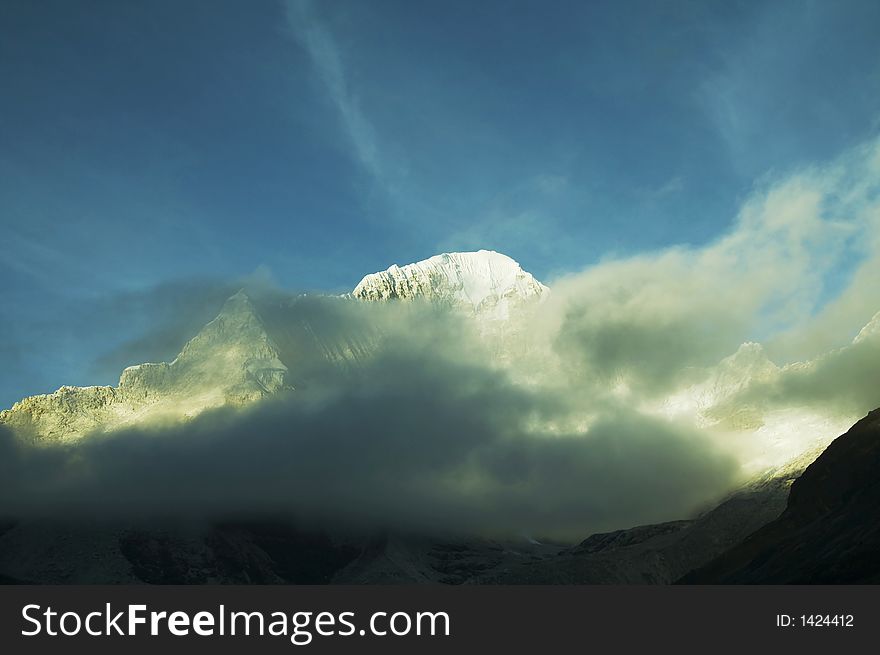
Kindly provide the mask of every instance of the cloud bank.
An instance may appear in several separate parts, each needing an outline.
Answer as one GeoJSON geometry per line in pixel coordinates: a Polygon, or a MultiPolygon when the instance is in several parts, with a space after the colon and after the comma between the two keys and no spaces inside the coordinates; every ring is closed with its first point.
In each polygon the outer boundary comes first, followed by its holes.
{"type": "MultiPolygon", "coordinates": [[[[543,389],[527,389],[490,364],[492,359],[465,320],[426,308],[407,308],[408,320],[390,306],[388,320],[369,318],[383,330],[383,343],[368,361],[355,370],[327,369],[310,384],[245,409],[223,408],[206,412],[187,422],[156,423],[87,438],[75,446],[34,448],[20,444],[8,431],[0,434],[4,513],[94,514],[125,517],[166,515],[237,516],[258,512],[281,513],[356,526],[490,534],[522,533],[575,537],[624,522],[645,522],[687,514],[726,490],[737,471],[734,460],[718,452],[694,430],[619,407],[604,406],[588,431],[559,427],[581,415],[577,399],[543,389]]],[[[346,313],[320,312],[321,302],[308,308],[310,322],[337,320],[346,313]]],[[[359,311],[376,312],[374,307],[357,306],[359,311]]]]}
{"type": "Polygon", "coordinates": [[[880,308],[878,227],[880,222],[880,147],[876,140],[847,153],[829,165],[804,169],[774,183],[766,182],[747,199],[728,234],[703,247],[678,247],[625,259],[608,261],[555,282],[553,302],[545,315],[547,331],[554,336],[556,346],[577,355],[571,366],[591,377],[620,378],[646,393],[663,395],[687,378],[693,368],[711,365],[733,352],[742,341],[766,341],[771,357],[783,363],[812,358],[831,348],[846,345],[880,308]]]}

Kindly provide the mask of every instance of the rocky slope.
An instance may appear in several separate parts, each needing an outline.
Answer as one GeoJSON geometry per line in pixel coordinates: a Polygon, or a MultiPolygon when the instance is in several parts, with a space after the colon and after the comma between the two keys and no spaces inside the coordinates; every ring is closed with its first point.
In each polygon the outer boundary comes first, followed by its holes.
{"type": "Polygon", "coordinates": [[[748,537],[744,542],[681,580],[686,583],[839,584],[880,582],[880,435],[880,410],[875,410],[832,443],[793,484],[785,511],[780,517],[748,537]]]}
{"type": "Polygon", "coordinates": [[[70,522],[34,519],[7,524],[0,536],[0,581],[45,584],[475,584],[667,584],[708,561],[776,517],[783,510],[791,479],[783,474],[759,482],[732,495],[719,506],[697,518],[592,535],[576,546],[539,542],[531,539],[499,540],[392,533],[370,535],[308,530],[284,519],[184,526],[179,523],[70,522]]]}
{"type": "Polygon", "coordinates": [[[368,352],[375,335],[359,324],[346,329],[343,321],[325,320],[343,300],[330,298],[317,300],[306,297],[276,302],[255,303],[242,291],[227,300],[219,314],[185,345],[178,356],[170,363],[149,363],[128,367],[122,373],[117,386],[77,387],[65,386],[53,393],[26,398],[0,413],[0,423],[8,426],[24,438],[37,443],[72,443],[91,432],[109,430],[150,420],[185,420],[207,409],[228,404],[243,405],[296,386],[319,374],[321,367],[350,365],[368,352]],[[311,306],[317,301],[328,305],[315,312],[311,306]]]}
{"type": "Polygon", "coordinates": [[[53,393],[26,398],[0,414],[0,421],[33,441],[71,442],[94,430],[115,428],[160,415],[191,416],[205,408],[230,402],[244,403],[283,388],[287,367],[280,361],[278,348],[269,335],[249,298],[241,292],[227,300],[219,315],[186,344],[176,359],[170,363],[150,363],[129,367],[122,372],[118,385],[80,388],[66,386],[53,393]]]}
{"type": "Polygon", "coordinates": [[[443,538],[385,533],[373,535],[336,533],[304,528],[290,521],[281,519],[194,526],[169,523],[76,522],[29,520],[9,526],[0,536],[0,583],[61,584],[391,584],[406,583],[465,584],[530,561],[555,555],[562,547],[532,543],[526,540],[503,542],[475,539],[443,538]]]}
{"type": "Polygon", "coordinates": [[[518,584],[669,584],[691,570],[709,561],[778,516],[783,510],[793,475],[799,473],[796,469],[769,476],[736,492],[713,509],[694,519],[669,522],[592,535],[575,547],[562,550],[555,557],[530,560],[500,572],[482,576],[479,581],[483,583],[518,584]]]}

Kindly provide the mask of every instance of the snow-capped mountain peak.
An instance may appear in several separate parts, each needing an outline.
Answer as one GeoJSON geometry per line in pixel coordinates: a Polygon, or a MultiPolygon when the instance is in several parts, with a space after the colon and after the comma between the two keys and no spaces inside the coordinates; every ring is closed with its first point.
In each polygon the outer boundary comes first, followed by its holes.
{"type": "Polygon", "coordinates": [[[351,294],[358,299],[374,301],[395,299],[410,300],[421,298],[469,310],[475,313],[506,320],[512,307],[542,298],[549,290],[511,258],[495,251],[481,250],[474,252],[443,253],[421,261],[403,266],[395,264],[383,271],[365,276],[351,294]]]}

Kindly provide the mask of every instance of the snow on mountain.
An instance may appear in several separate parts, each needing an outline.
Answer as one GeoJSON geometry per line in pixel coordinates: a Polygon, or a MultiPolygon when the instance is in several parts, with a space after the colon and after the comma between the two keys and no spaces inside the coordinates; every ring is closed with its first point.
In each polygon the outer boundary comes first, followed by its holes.
{"type": "Polygon", "coordinates": [[[880,334],[880,312],[877,312],[872,318],[860,331],[853,341],[853,344],[858,344],[863,342],[880,334]]]}
{"type": "MultiPolygon", "coordinates": [[[[283,390],[309,383],[311,377],[328,366],[351,371],[374,350],[378,335],[371,325],[353,322],[339,314],[353,299],[302,297],[282,302],[262,302],[258,307],[242,290],[227,300],[216,318],[191,339],[172,362],[146,363],[125,368],[117,386],[74,387],[65,385],[56,392],[29,397],[0,412],[0,424],[6,424],[33,441],[74,441],[91,432],[112,429],[162,417],[179,420],[213,407],[246,404],[283,390]]],[[[507,256],[494,252],[444,254],[405,267],[393,266],[386,271],[365,277],[352,294],[357,299],[369,300],[425,298],[439,304],[464,308],[495,325],[501,324],[514,309],[539,299],[549,290],[507,256]]]]}
{"type": "Polygon", "coordinates": [[[777,376],[780,370],[766,355],[761,345],[753,342],[746,342],[741,345],[736,353],[723,359],[714,367],[708,370],[704,379],[700,382],[688,387],[664,400],[663,405],[663,413],[673,416],[685,414],[693,414],[701,425],[715,425],[721,423],[740,429],[756,427],[760,425],[760,417],[755,409],[738,403],[734,408],[726,408],[726,402],[753,383],[767,381],[777,376]]]}
{"type": "MultiPolygon", "coordinates": [[[[528,322],[518,320],[545,299],[550,291],[512,259],[494,251],[447,253],[405,266],[392,265],[387,270],[365,276],[347,298],[303,297],[285,301],[255,303],[242,291],[228,299],[216,318],[195,335],[172,362],[147,363],[125,368],[117,386],[62,387],[56,392],[26,398],[0,413],[0,422],[37,441],[74,441],[91,432],[135,424],[158,417],[186,418],[212,407],[246,404],[283,390],[307,385],[329,367],[353,372],[374,352],[381,332],[365,318],[351,313],[352,301],[419,300],[454,308],[474,317],[500,365],[509,359],[520,361],[528,355],[528,322]]],[[[837,425],[828,425],[828,418],[799,408],[769,408],[753,390],[815,363],[808,362],[779,367],[769,360],[759,343],[745,343],[733,354],[704,372],[702,380],[643,410],[671,417],[691,417],[698,426],[759,436],[762,450],[771,446],[779,450],[799,447],[814,435],[836,434],[837,425]]],[[[857,335],[854,346],[880,333],[880,312],[857,335]]]]}
{"type": "Polygon", "coordinates": [[[419,262],[403,266],[393,265],[386,270],[365,276],[351,293],[355,298],[372,301],[397,299],[410,301],[419,298],[467,310],[483,318],[506,320],[516,308],[539,300],[549,292],[548,288],[539,282],[510,257],[494,251],[481,250],[476,252],[444,253],[419,262]]]}
{"type": "Polygon", "coordinates": [[[799,405],[779,406],[770,401],[761,389],[771,389],[789,376],[813,369],[818,360],[791,363],[780,368],[768,358],[761,344],[748,342],[741,345],[736,352],[705,371],[703,380],[687,387],[665,399],[658,406],[646,408],[672,418],[693,420],[698,427],[728,434],[735,442],[743,471],[749,472],[803,470],[828,444],[831,440],[859,417],[832,413],[822,408],[799,405]]]}
{"type": "Polygon", "coordinates": [[[74,441],[92,431],[119,427],[162,416],[179,418],[193,416],[208,408],[228,404],[242,404],[253,401],[282,388],[288,368],[280,361],[278,348],[269,336],[251,301],[242,291],[227,300],[220,313],[186,344],[175,360],[169,363],[147,363],[128,367],[122,373],[117,386],[78,387],[64,386],[55,392],[26,398],[0,413],[0,423],[9,425],[37,441],[74,441]]]}

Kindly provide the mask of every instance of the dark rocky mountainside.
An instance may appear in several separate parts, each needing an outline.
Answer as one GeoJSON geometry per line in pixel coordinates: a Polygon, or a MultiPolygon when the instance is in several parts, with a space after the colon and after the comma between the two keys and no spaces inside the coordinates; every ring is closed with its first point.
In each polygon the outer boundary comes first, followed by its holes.
{"type": "Polygon", "coordinates": [[[772,477],[736,492],[713,509],[694,519],[643,526],[590,536],[575,547],[563,550],[554,557],[531,560],[503,570],[482,575],[480,582],[507,584],[670,584],[687,572],[706,563],[780,515],[783,510],[791,481],[790,473],[772,477]]]}
{"type": "Polygon", "coordinates": [[[782,515],[707,565],[685,576],[680,582],[692,583],[844,584],[880,582],[880,408],[872,412],[831,444],[793,484],[787,506],[782,515]]]}

